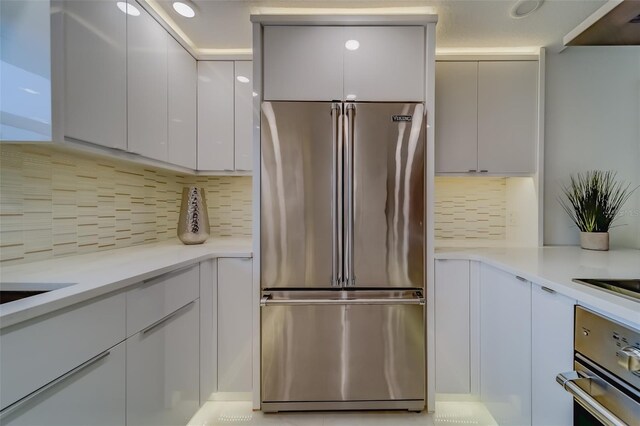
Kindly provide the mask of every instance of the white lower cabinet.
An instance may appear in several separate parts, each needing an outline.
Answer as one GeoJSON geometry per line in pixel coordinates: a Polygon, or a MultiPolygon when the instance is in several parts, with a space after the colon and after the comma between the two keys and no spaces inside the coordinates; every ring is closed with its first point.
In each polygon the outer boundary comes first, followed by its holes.
{"type": "Polygon", "coordinates": [[[81,365],[93,357],[125,339],[125,293],[119,293],[114,295],[101,297],[56,311],[0,330],[0,408],[2,409],[22,399],[81,365]]]}
{"type": "Polygon", "coordinates": [[[466,260],[437,260],[435,268],[435,324],[436,388],[436,393],[455,394],[471,394],[470,325],[470,262],[466,260]]]}
{"type": "Polygon", "coordinates": [[[500,426],[564,426],[573,424],[573,399],[554,379],[558,373],[573,370],[574,300],[551,289],[482,263],[448,259],[435,261],[435,324],[436,392],[442,394],[476,394],[479,381],[480,398],[500,426]],[[479,365],[479,379],[476,374],[479,365]]]}
{"type": "Polygon", "coordinates": [[[217,273],[217,261],[214,259],[200,262],[200,405],[204,404],[217,389],[217,273]]]}
{"type": "Polygon", "coordinates": [[[481,336],[480,349],[480,391],[482,400],[499,425],[508,426],[531,425],[531,394],[532,390],[531,363],[531,284],[515,276],[482,263],[480,273],[481,288],[480,295],[480,332],[481,336]]]}
{"type": "Polygon", "coordinates": [[[126,340],[127,351],[126,406],[127,425],[133,426],[148,425],[185,425],[199,407],[199,300],[195,300],[168,315],[126,340]]]}
{"type": "Polygon", "coordinates": [[[576,301],[537,284],[533,283],[532,290],[532,425],[565,426],[573,423],[573,416],[572,412],[573,400],[570,394],[557,384],[555,378],[559,372],[573,371],[573,343],[574,309],[576,301]]]}
{"type": "Polygon", "coordinates": [[[250,393],[252,385],[252,258],[224,258],[208,260],[155,277],[116,294],[104,296],[3,329],[0,334],[0,424],[34,426],[46,425],[91,426],[184,425],[214,391],[250,393]]]}
{"type": "Polygon", "coordinates": [[[252,388],[252,258],[220,258],[218,262],[218,363],[217,367],[218,375],[218,392],[250,392],[252,388]]]}
{"type": "Polygon", "coordinates": [[[16,408],[0,418],[0,424],[8,426],[99,426],[117,426],[125,424],[125,343],[121,342],[96,358],[65,374],[56,383],[27,399],[16,408]]]}

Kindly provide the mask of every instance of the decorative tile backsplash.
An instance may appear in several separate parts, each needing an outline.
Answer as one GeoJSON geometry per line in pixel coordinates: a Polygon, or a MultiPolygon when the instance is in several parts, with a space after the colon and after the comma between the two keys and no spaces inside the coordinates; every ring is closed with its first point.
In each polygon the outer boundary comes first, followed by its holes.
{"type": "MultiPolygon", "coordinates": [[[[206,188],[208,208],[212,236],[252,236],[252,179],[247,176],[188,176],[147,166],[41,145],[3,145],[0,150],[0,265],[14,264],[55,257],[123,247],[175,238],[180,205],[182,186],[194,184],[206,188]]],[[[508,239],[507,212],[508,186],[506,177],[447,177],[437,176],[435,180],[435,238],[441,241],[480,241],[508,239]]]]}
{"type": "Polygon", "coordinates": [[[118,160],[62,150],[50,146],[2,144],[0,148],[0,261],[3,265],[116,248],[165,240],[175,237],[183,185],[197,184],[206,188],[212,236],[251,236],[251,177],[242,176],[208,177],[188,176],[118,160]]]}
{"type": "Polygon", "coordinates": [[[436,176],[435,183],[435,240],[506,240],[506,177],[448,177],[436,176]]]}

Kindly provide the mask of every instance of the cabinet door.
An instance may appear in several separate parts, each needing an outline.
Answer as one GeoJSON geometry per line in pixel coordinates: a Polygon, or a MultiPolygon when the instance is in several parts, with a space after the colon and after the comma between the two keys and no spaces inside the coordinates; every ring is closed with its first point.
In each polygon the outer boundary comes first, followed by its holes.
{"type": "Polygon", "coordinates": [[[127,149],[127,57],[126,51],[127,35],[127,15],[117,8],[116,1],[64,1],[64,85],[65,119],[64,132],[67,137],[112,148],[127,149]]]}
{"type": "Polygon", "coordinates": [[[481,288],[480,301],[481,330],[480,381],[481,399],[499,425],[522,426],[531,424],[531,287],[529,282],[522,281],[510,274],[486,265],[482,263],[480,272],[481,288]]]}
{"type": "Polygon", "coordinates": [[[126,367],[125,342],[108,349],[108,355],[101,357],[94,362],[89,362],[56,384],[36,395],[15,410],[2,417],[2,424],[8,426],[16,426],[20,425],[29,426],[89,426],[96,425],[112,426],[125,424],[125,381],[126,367]]]}
{"type": "Polygon", "coordinates": [[[264,73],[264,100],[270,101],[281,100],[322,101],[341,100],[343,95],[343,58],[344,42],[341,27],[305,26],[266,26],[264,30],[263,45],[264,73]]]}
{"type": "Polygon", "coordinates": [[[477,170],[478,148],[477,142],[478,116],[477,82],[478,62],[436,62],[435,99],[437,110],[435,117],[435,165],[437,173],[463,173],[477,170]]]}
{"type": "Polygon", "coordinates": [[[537,77],[538,61],[513,61],[491,62],[479,62],[478,89],[478,168],[493,173],[531,173],[535,171],[535,149],[537,137],[537,77]]]}
{"type": "Polygon", "coordinates": [[[197,166],[198,170],[227,171],[234,171],[234,63],[230,61],[198,61],[198,151],[197,166]]]}
{"type": "Polygon", "coordinates": [[[573,400],[570,394],[565,391],[556,383],[555,378],[558,373],[573,370],[573,346],[574,306],[576,301],[533,283],[532,288],[532,425],[560,426],[573,424],[573,400]]]}
{"type": "Polygon", "coordinates": [[[248,258],[227,258],[218,260],[218,392],[250,392],[252,388],[252,261],[248,258]]]}
{"type": "Polygon", "coordinates": [[[251,61],[235,61],[235,146],[235,170],[248,171],[252,170],[253,120],[254,116],[253,99],[253,66],[251,61]]]}
{"type": "Polygon", "coordinates": [[[344,82],[343,99],[362,101],[413,101],[420,102],[424,101],[425,68],[424,26],[385,27],[345,27],[341,49],[344,53],[344,82]],[[358,47],[347,45],[347,41],[359,43],[358,47]]]}
{"type": "Polygon", "coordinates": [[[196,113],[197,102],[196,98],[197,88],[197,72],[196,61],[172,36],[167,36],[168,44],[168,162],[192,169],[196,168],[196,113]]]}
{"type": "Polygon", "coordinates": [[[209,398],[211,394],[217,390],[217,280],[217,261],[214,259],[204,261],[199,264],[200,272],[200,405],[204,404],[209,398]]]}
{"type": "Polygon", "coordinates": [[[437,260],[435,268],[435,331],[436,347],[436,393],[444,393],[467,394],[471,392],[470,351],[470,271],[469,260],[437,260]]]}
{"type": "Polygon", "coordinates": [[[48,1],[3,1],[0,4],[0,141],[52,141],[51,67],[51,32],[52,10],[48,1]]]}
{"type": "Polygon", "coordinates": [[[161,425],[184,425],[199,408],[199,300],[192,303],[184,306],[165,318],[165,320],[131,337],[126,340],[127,350],[126,404],[127,424],[139,426],[146,425],[152,426],[161,425]]]}
{"type": "Polygon", "coordinates": [[[139,16],[127,15],[127,85],[128,129],[128,150],[135,153],[157,160],[168,161],[167,140],[167,41],[168,33],[144,9],[133,0],[129,0],[140,12],[139,16]]]}

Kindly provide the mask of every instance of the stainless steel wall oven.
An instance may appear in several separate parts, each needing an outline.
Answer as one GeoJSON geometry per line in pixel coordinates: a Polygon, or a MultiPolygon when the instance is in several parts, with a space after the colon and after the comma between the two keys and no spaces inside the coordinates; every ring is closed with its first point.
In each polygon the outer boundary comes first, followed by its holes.
{"type": "Polygon", "coordinates": [[[607,426],[640,425],[640,331],[604,317],[580,306],[576,306],[575,315],[574,344],[574,371],[558,374],[556,381],[574,396],[574,426],[609,425],[607,426]]]}

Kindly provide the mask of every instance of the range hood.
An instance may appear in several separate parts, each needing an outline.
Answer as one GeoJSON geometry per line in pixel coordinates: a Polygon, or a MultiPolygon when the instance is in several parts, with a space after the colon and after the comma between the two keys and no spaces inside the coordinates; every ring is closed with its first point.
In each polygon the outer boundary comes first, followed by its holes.
{"type": "Polygon", "coordinates": [[[594,46],[617,45],[640,45],[640,0],[610,0],[569,33],[563,39],[564,46],[594,46]]]}

